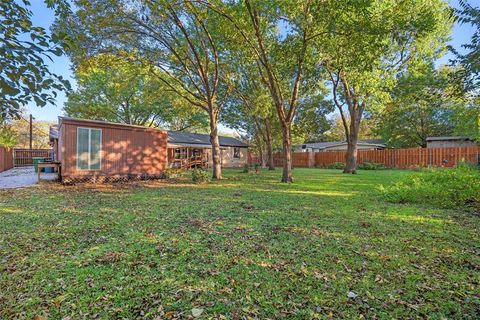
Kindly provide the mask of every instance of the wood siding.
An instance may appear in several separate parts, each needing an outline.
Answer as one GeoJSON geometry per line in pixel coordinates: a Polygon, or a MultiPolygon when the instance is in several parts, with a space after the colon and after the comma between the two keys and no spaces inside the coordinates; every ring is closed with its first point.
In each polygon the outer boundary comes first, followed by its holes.
{"type": "Polygon", "coordinates": [[[4,147],[0,146],[0,172],[2,172],[10,169],[13,168],[13,151],[12,149],[8,149],[4,147]]]}
{"type": "Polygon", "coordinates": [[[13,159],[14,157],[14,166],[16,167],[29,166],[33,166],[33,158],[36,157],[40,157],[45,158],[52,159],[52,149],[25,149],[15,148],[13,152],[14,152],[13,159]]]}
{"type": "Polygon", "coordinates": [[[167,132],[150,128],[142,128],[134,126],[116,125],[114,124],[63,119],[60,124],[58,145],[59,151],[58,158],[62,165],[62,176],[67,177],[90,176],[99,176],[160,175],[166,167],[167,163],[167,132]],[[81,170],[77,168],[77,127],[86,128],[94,128],[102,130],[101,161],[101,168],[98,170],[81,170]]]}
{"type": "MultiPolygon", "coordinates": [[[[459,162],[464,161],[475,164],[480,164],[480,146],[473,147],[443,148],[421,148],[399,149],[371,150],[358,150],[358,164],[366,162],[380,163],[389,168],[398,168],[403,169],[419,167],[455,167],[459,162]]],[[[338,162],[345,163],[346,152],[342,151],[332,151],[330,152],[320,152],[314,153],[308,152],[292,153],[293,167],[323,167],[331,165],[338,162]]],[[[276,166],[283,166],[283,155],[277,152],[274,156],[274,161],[276,166]]],[[[249,156],[249,162],[252,164],[259,161],[257,156],[253,154],[249,156]]]]}

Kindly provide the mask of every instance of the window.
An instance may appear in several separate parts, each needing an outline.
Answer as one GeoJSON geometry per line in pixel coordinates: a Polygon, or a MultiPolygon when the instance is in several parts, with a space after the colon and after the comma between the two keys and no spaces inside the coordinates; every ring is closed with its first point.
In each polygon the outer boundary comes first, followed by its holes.
{"type": "Polygon", "coordinates": [[[240,159],[241,156],[240,149],[239,147],[234,147],[234,158],[240,159]]]}
{"type": "Polygon", "coordinates": [[[81,170],[99,170],[101,167],[101,143],[102,131],[101,129],[83,128],[77,128],[77,168],[81,170]]]}

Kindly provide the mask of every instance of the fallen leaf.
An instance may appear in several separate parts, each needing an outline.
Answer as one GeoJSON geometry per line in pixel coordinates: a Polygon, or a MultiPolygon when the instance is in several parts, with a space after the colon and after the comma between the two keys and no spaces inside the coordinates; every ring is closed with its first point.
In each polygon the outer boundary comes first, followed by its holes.
{"type": "Polygon", "coordinates": [[[203,313],[203,309],[201,308],[193,308],[191,311],[191,312],[193,316],[194,317],[198,317],[203,313]]]}

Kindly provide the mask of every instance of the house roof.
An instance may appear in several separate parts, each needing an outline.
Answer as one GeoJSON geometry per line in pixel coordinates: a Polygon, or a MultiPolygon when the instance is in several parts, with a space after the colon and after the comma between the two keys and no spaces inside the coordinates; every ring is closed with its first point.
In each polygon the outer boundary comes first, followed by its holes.
{"type": "Polygon", "coordinates": [[[459,141],[457,140],[465,141],[469,141],[473,140],[468,137],[464,136],[440,136],[438,137],[427,137],[426,141],[459,141]]]}
{"type": "MultiPolygon", "coordinates": [[[[199,134],[180,131],[167,131],[168,137],[168,143],[185,146],[202,147],[211,146],[209,134],[199,134]]],[[[126,127],[148,130],[158,130],[165,131],[161,129],[135,125],[110,122],[106,121],[83,119],[59,116],[59,121],[68,120],[78,122],[95,123],[93,124],[126,127]]],[[[219,136],[220,146],[224,146],[243,147],[245,148],[249,145],[235,138],[231,137],[219,136]]],[[[50,139],[58,139],[58,126],[52,126],[50,129],[50,139]]]]}
{"type": "MultiPolygon", "coordinates": [[[[348,143],[345,141],[334,141],[332,142],[325,142],[307,143],[302,145],[303,150],[304,149],[308,148],[317,149],[323,149],[331,147],[344,145],[348,143]]],[[[383,144],[383,140],[379,139],[368,139],[370,140],[366,140],[358,141],[358,145],[368,146],[386,148],[386,145],[383,144]]]]}
{"type": "Polygon", "coordinates": [[[68,121],[80,122],[91,123],[101,125],[124,127],[135,128],[145,130],[154,130],[165,131],[164,129],[160,128],[148,127],[139,125],[120,123],[107,121],[99,120],[84,119],[71,117],[63,116],[59,116],[59,122],[61,122],[65,120],[68,121]]]}
{"type": "MultiPolygon", "coordinates": [[[[211,146],[210,141],[210,136],[206,134],[191,133],[180,131],[168,131],[168,143],[172,144],[193,146],[198,145],[206,145],[211,146]]],[[[231,137],[219,136],[220,146],[247,147],[249,145],[235,138],[231,137]]]]}

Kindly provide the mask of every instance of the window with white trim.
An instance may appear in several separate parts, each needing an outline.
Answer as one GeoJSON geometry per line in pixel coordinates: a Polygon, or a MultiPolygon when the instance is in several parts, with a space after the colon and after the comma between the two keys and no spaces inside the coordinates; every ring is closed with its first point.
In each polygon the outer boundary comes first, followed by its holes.
{"type": "Polygon", "coordinates": [[[82,128],[78,127],[77,130],[77,168],[80,170],[99,170],[101,167],[101,147],[102,131],[101,129],[87,128],[82,128]]]}

